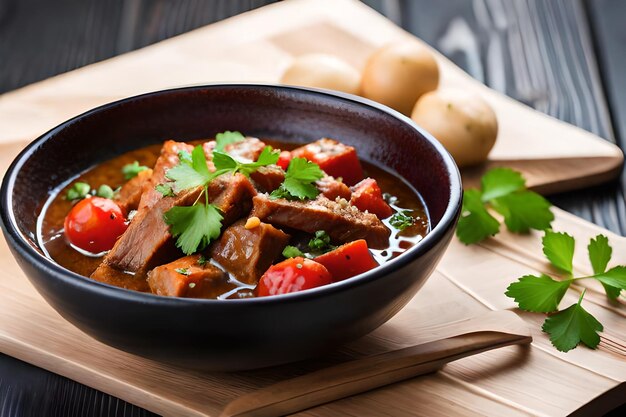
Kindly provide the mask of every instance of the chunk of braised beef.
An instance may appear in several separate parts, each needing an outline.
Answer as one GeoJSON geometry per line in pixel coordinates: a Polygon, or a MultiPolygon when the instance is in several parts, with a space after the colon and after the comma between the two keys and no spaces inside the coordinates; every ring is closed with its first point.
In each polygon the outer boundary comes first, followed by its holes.
{"type": "Polygon", "coordinates": [[[133,210],[137,210],[144,190],[144,185],[151,182],[150,179],[154,170],[151,169],[147,169],[139,172],[135,177],[124,183],[114,197],[114,200],[126,214],[133,210]]]}
{"type": "Polygon", "coordinates": [[[256,284],[258,280],[270,266],[281,254],[289,240],[289,235],[269,224],[261,223],[257,226],[250,229],[245,229],[246,220],[241,220],[224,230],[220,239],[214,243],[210,250],[210,256],[240,281],[249,284],[256,284]]]}
{"type": "Polygon", "coordinates": [[[196,298],[215,298],[233,288],[235,286],[228,282],[228,274],[216,266],[209,263],[201,259],[201,255],[196,255],[198,254],[184,257],[164,265],[158,266],[149,272],[147,281],[151,291],[155,294],[165,296],[196,298]]]}
{"type": "Polygon", "coordinates": [[[390,231],[374,214],[361,212],[356,207],[350,206],[346,200],[338,199],[334,201],[320,195],[315,200],[297,201],[291,201],[284,199],[271,199],[267,194],[259,194],[253,198],[253,210],[251,215],[258,217],[265,222],[282,227],[287,227],[311,233],[321,230],[327,231],[334,243],[344,243],[358,239],[365,239],[371,248],[381,249],[388,246],[390,231]]]}

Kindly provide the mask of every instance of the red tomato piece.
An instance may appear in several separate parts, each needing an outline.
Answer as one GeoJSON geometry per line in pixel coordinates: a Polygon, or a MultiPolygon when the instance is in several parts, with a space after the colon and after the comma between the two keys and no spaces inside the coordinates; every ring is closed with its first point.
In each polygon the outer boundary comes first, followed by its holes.
{"type": "Polygon", "coordinates": [[[74,246],[92,253],[100,253],[111,249],[120,235],[122,235],[128,226],[124,213],[120,207],[113,201],[109,199],[98,197],[84,198],[74,206],[65,218],[64,226],[65,234],[68,239],[74,246]]]}
{"type": "Polygon", "coordinates": [[[295,149],[291,153],[292,157],[299,157],[304,158],[319,165],[322,170],[327,174],[336,178],[341,177],[344,183],[350,186],[355,184],[363,178],[363,171],[356,152],[355,148],[343,144],[331,139],[323,138],[317,141],[295,149]]]}
{"type": "Polygon", "coordinates": [[[343,280],[360,274],[379,266],[369,251],[366,241],[362,239],[345,244],[325,254],[316,257],[315,261],[325,266],[332,276],[335,282],[343,280]]]}
{"type": "Polygon", "coordinates": [[[281,151],[279,155],[279,160],[278,158],[277,165],[279,166],[284,170],[286,171],[292,158],[293,158],[291,152],[289,151],[281,151]]]}
{"type": "Polygon", "coordinates": [[[350,203],[362,211],[367,211],[374,214],[381,219],[387,218],[392,215],[392,209],[383,198],[382,193],[375,179],[370,178],[366,178],[353,187],[350,203]]]}
{"type": "Polygon", "coordinates": [[[256,295],[260,297],[265,296],[283,294],[295,292],[313,288],[328,284],[332,282],[332,277],[328,270],[322,265],[314,261],[300,257],[295,257],[286,260],[270,267],[261,278],[256,288],[256,295]]]}

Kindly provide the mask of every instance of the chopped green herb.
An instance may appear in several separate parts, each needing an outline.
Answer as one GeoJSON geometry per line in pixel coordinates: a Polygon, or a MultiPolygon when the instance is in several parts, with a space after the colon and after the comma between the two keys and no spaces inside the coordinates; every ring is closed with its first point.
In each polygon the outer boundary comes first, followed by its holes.
{"type": "Polygon", "coordinates": [[[315,232],[314,238],[309,241],[308,245],[311,250],[318,252],[327,252],[336,248],[331,243],[331,239],[327,232],[322,230],[320,230],[315,232]]]}
{"type": "Polygon", "coordinates": [[[133,178],[139,174],[139,172],[143,171],[148,169],[148,167],[139,165],[139,161],[134,161],[133,163],[125,165],[122,168],[122,172],[124,176],[125,179],[128,180],[133,178]]]}
{"type": "Polygon", "coordinates": [[[204,266],[208,261],[205,257],[204,255],[200,255],[199,260],[198,258],[197,264],[200,266],[204,266]]]}
{"type": "Polygon", "coordinates": [[[171,197],[175,196],[171,183],[165,183],[163,184],[158,184],[155,186],[155,190],[160,193],[165,197],[171,197]]]}
{"type": "Polygon", "coordinates": [[[71,201],[73,200],[77,200],[85,198],[90,192],[91,188],[89,184],[84,182],[75,182],[72,186],[67,192],[66,199],[71,201]]]}
{"type": "Polygon", "coordinates": [[[175,269],[176,272],[181,274],[184,275],[190,275],[190,271],[186,268],[179,268],[175,269]]]}
{"type": "Polygon", "coordinates": [[[238,142],[245,140],[245,136],[237,131],[225,131],[225,132],[217,134],[215,139],[216,141],[216,145],[214,150],[220,152],[224,151],[225,147],[230,144],[238,142]]]}
{"type": "Polygon", "coordinates": [[[99,197],[111,199],[113,198],[115,191],[109,186],[105,184],[102,184],[98,189],[96,195],[99,197]]]}
{"type": "Polygon", "coordinates": [[[549,228],[554,217],[550,209],[551,205],[545,198],[525,188],[525,181],[521,174],[508,168],[496,168],[489,171],[481,178],[481,190],[475,189],[469,189],[465,191],[463,199],[463,206],[456,233],[459,239],[466,244],[476,243],[499,232],[499,221],[488,212],[490,208],[501,214],[504,218],[504,223],[510,231],[517,233],[526,233],[531,229],[544,230],[549,228]]]}
{"type": "Polygon", "coordinates": [[[287,246],[286,246],[282,252],[283,257],[288,258],[301,257],[305,257],[304,253],[294,246],[289,245],[287,246]]]}
{"type": "Polygon", "coordinates": [[[313,183],[322,178],[324,173],[317,164],[311,162],[303,158],[293,158],[290,163],[286,172],[284,181],[279,188],[271,193],[271,198],[301,199],[300,200],[317,198],[319,191],[313,183]]]}
{"type": "Polygon", "coordinates": [[[403,210],[405,211],[400,211],[391,216],[390,220],[390,224],[395,228],[401,231],[405,229],[414,225],[416,220],[410,215],[411,210],[403,210]]]}

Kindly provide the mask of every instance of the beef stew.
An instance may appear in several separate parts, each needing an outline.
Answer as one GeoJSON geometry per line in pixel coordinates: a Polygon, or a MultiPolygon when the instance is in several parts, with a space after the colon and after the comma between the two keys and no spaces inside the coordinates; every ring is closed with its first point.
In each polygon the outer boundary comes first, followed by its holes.
{"type": "MultiPolygon", "coordinates": [[[[55,190],[44,204],[39,223],[38,238],[47,256],[68,269],[98,281],[128,289],[166,296],[226,299],[271,295],[302,290],[353,277],[391,260],[420,241],[429,231],[428,213],[419,194],[397,175],[358,159],[356,149],[327,138],[302,146],[226,132],[214,140],[187,143],[171,141],[130,152],[96,166],[55,190]],[[101,186],[117,187],[109,199],[116,203],[125,216],[126,228],[107,250],[90,250],[97,237],[83,244],[70,237],[84,233],[91,220],[69,230],[68,223],[78,205],[98,202],[101,186]],[[89,192],[79,198],[67,199],[77,184],[88,184],[89,192]]],[[[108,222],[109,212],[99,214],[108,222]]],[[[100,225],[110,234],[112,228],[100,225]]]]}

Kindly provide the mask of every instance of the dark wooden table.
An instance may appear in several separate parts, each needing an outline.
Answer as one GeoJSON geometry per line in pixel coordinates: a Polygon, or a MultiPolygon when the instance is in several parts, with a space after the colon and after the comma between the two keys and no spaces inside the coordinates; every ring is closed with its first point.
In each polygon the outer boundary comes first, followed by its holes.
{"type": "MultiPolygon", "coordinates": [[[[476,78],[488,85],[543,112],[583,128],[619,145],[623,150],[626,137],[626,78],[622,69],[626,66],[626,0],[405,0],[367,0],[365,2],[436,48],[476,78]]],[[[39,80],[126,52],[272,2],[262,0],[0,0],[0,94],[39,80]]],[[[154,414],[103,393],[9,357],[0,353],[0,417],[17,416],[150,416],[154,414]]],[[[556,205],[621,235],[626,235],[625,177],[623,173],[619,180],[594,188],[551,196],[556,205]]],[[[611,415],[626,415],[625,405],[611,415]]]]}

